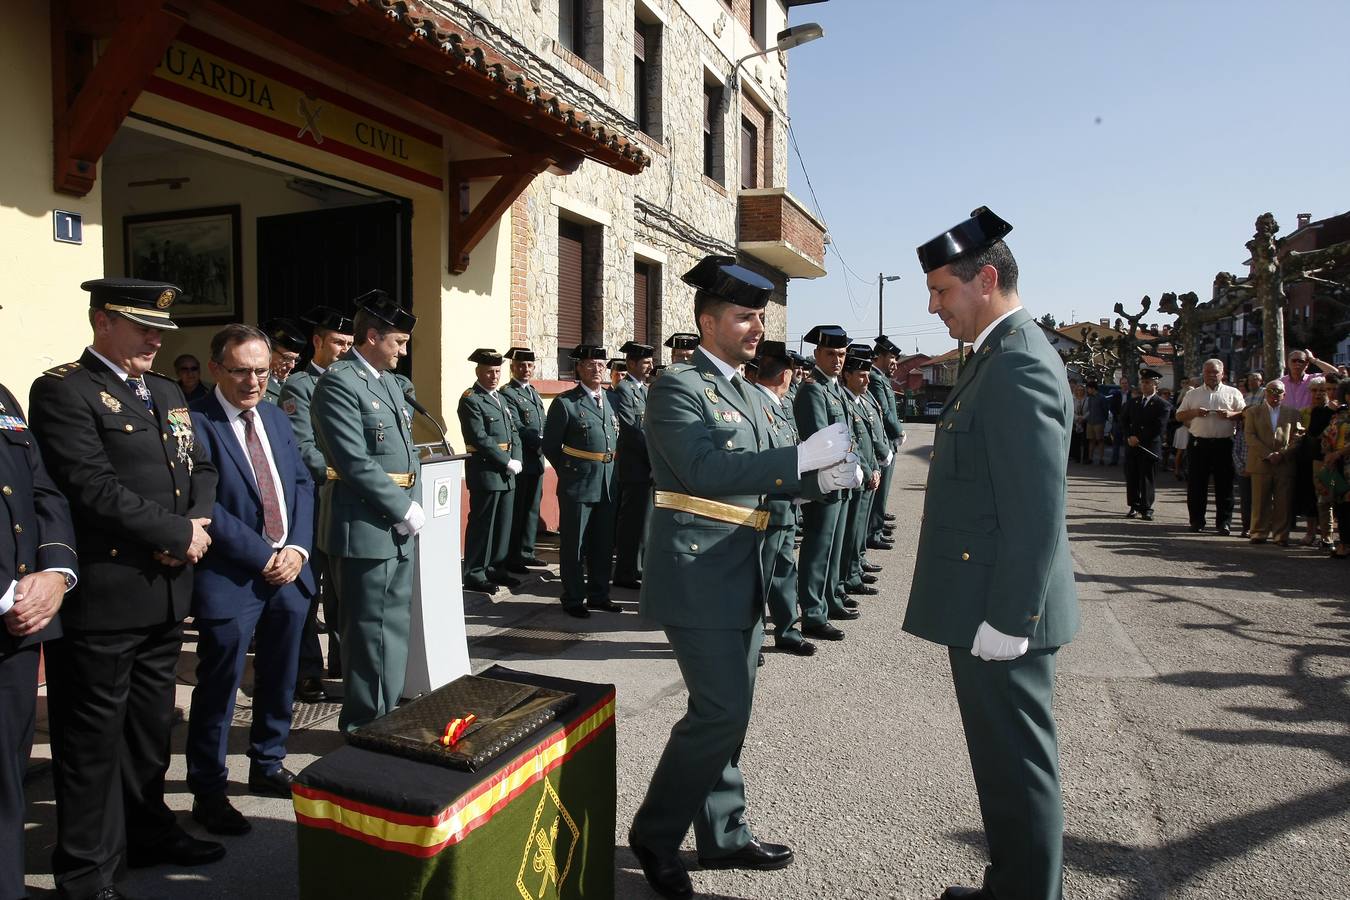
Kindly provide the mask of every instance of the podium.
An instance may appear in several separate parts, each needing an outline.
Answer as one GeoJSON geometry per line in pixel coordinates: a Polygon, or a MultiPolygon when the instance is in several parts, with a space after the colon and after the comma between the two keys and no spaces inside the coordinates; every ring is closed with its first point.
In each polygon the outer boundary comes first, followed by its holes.
{"type": "Polygon", "coordinates": [[[414,500],[420,504],[426,515],[426,526],[418,533],[414,572],[414,583],[404,697],[411,698],[439,687],[470,672],[463,604],[461,562],[461,490],[466,456],[437,454],[423,459],[420,477],[414,491],[414,500]]]}

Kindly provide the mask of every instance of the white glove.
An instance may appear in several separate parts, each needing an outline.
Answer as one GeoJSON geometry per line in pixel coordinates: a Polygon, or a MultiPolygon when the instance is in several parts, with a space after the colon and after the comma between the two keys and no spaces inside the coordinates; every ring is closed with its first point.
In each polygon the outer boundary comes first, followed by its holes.
{"type": "Polygon", "coordinates": [[[824,469],[817,471],[818,484],[823,493],[837,490],[851,490],[862,486],[864,475],[862,470],[853,459],[849,459],[824,469]]]}
{"type": "Polygon", "coordinates": [[[889,467],[894,459],[894,451],[888,449],[887,455],[882,462],[882,468],[889,467]]]}
{"type": "Polygon", "coordinates": [[[907,432],[901,435],[899,439],[899,446],[903,446],[907,440],[908,434],[907,432]]]}
{"type": "Polygon", "coordinates": [[[1015,659],[1026,653],[1029,648],[1029,638],[1007,635],[995,629],[987,621],[981,623],[977,631],[970,654],[977,656],[986,661],[1007,661],[1015,659]]]}
{"type": "Polygon", "coordinates": [[[807,472],[832,466],[844,460],[849,451],[851,440],[848,430],[844,423],[835,423],[820,430],[798,445],[798,471],[799,477],[807,472]]]}
{"type": "Polygon", "coordinates": [[[512,459],[507,462],[506,467],[509,474],[514,475],[520,474],[523,468],[522,462],[518,460],[512,459]]]}
{"type": "Polygon", "coordinates": [[[415,535],[425,526],[426,518],[422,507],[414,500],[405,514],[403,521],[394,525],[394,530],[401,534],[410,536],[415,535]]]}

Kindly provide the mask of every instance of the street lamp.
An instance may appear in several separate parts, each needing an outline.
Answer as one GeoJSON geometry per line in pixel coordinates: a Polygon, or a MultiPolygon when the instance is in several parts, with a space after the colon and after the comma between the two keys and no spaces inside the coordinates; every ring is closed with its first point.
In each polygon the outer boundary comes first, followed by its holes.
{"type": "Polygon", "coordinates": [[[884,335],[884,298],[883,300],[885,282],[899,281],[902,276],[896,275],[887,276],[879,272],[878,281],[878,337],[884,335]]]}
{"type": "Polygon", "coordinates": [[[805,23],[789,27],[776,34],[776,42],[774,46],[746,55],[737,61],[729,82],[730,89],[735,90],[738,84],[739,72],[742,65],[753,58],[764,56],[775,51],[786,51],[818,39],[824,36],[824,29],[818,23],[805,23]]]}

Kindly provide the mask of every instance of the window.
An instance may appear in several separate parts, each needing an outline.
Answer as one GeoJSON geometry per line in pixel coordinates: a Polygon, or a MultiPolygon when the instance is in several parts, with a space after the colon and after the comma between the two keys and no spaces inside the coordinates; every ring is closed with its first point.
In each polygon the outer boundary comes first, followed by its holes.
{"type": "Polygon", "coordinates": [[[569,356],[576,344],[601,342],[603,333],[603,260],[602,253],[604,238],[603,225],[581,224],[559,218],[558,245],[558,283],[557,352],[559,378],[570,378],[574,372],[574,364],[569,356]]]}
{"type": "Polygon", "coordinates": [[[657,140],[661,140],[661,52],[662,30],[659,23],[648,23],[635,16],[634,41],[634,117],[641,131],[657,140]]]}
{"type": "Polygon", "coordinates": [[[724,155],[722,95],[723,91],[722,85],[705,81],[704,91],[703,144],[703,174],[719,184],[724,184],[724,155]]]}
{"type": "Polygon", "coordinates": [[[756,188],[760,186],[758,159],[759,142],[758,129],[748,118],[743,117],[741,121],[740,163],[742,189],[756,188]]]}
{"type": "Polygon", "coordinates": [[[603,70],[603,18],[601,0],[559,0],[559,23],[558,44],[565,50],[577,57],[602,74],[603,70]]]}
{"type": "Polygon", "coordinates": [[[765,0],[750,0],[749,10],[750,20],[749,32],[757,47],[762,50],[766,45],[765,23],[766,13],[764,6],[765,0]]]}
{"type": "Polygon", "coordinates": [[[651,325],[656,319],[654,312],[660,270],[658,266],[636,260],[635,265],[634,292],[634,340],[651,345],[656,343],[653,337],[651,325]]]}

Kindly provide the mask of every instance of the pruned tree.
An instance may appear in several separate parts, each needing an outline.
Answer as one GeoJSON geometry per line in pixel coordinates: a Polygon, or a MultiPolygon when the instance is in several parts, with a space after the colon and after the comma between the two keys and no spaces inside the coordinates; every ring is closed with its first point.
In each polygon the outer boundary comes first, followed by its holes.
{"type": "Polygon", "coordinates": [[[1099,383],[1105,381],[1110,375],[1116,364],[1115,354],[1092,329],[1085,327],[1080,330],[1080,344],[1072,349],[1059,352],[1067,367],[1076,367],[1078,371],[1085,379],[1099,383]]]}
{"type": "Polygon", "coordinates": [[[1055,318],[1052,313],[1047,312],[1040,317],[1037,321],[1049,330],[1056,330],[1058,326],[1055,318]]]}
{"type": "Polygon", "coordinates": [[[1151,308],[1152,302],[1150,296],[1146,295],[1142,298],[1140,311],[1133,315],[1127,314],[1121,301],[1115,304],[1114,310],[1120,318],[1118,328],[1122,333],[1120,337],[1111,340],[1113,350],[1121,364],[1122,375],[1133,383],[1137,381],[1139,366],[1139,350],[1142,343],[1138,338],[1139,324],[1151,308]]]}
{"type": "Polygon", "coordinates": [[[1250,296],[1245,286],[1222,283],[1225,277],[1230,280],[1234,277],[1221,272],[1215,282],[1214,300],[1201,303],[1196,292],[1187,292],[1180,295],[1170,292],[1161,295],[1158,306],[1160,312],[1176,316],[1176,321],[1173,327],[1174,371],[1175,382],[1179,387],[1189,375],[1199,376],[1201,365],[1199,347],[1200,329],[1203,324],[1218,321],[1232,315],[1250,296]]]}

